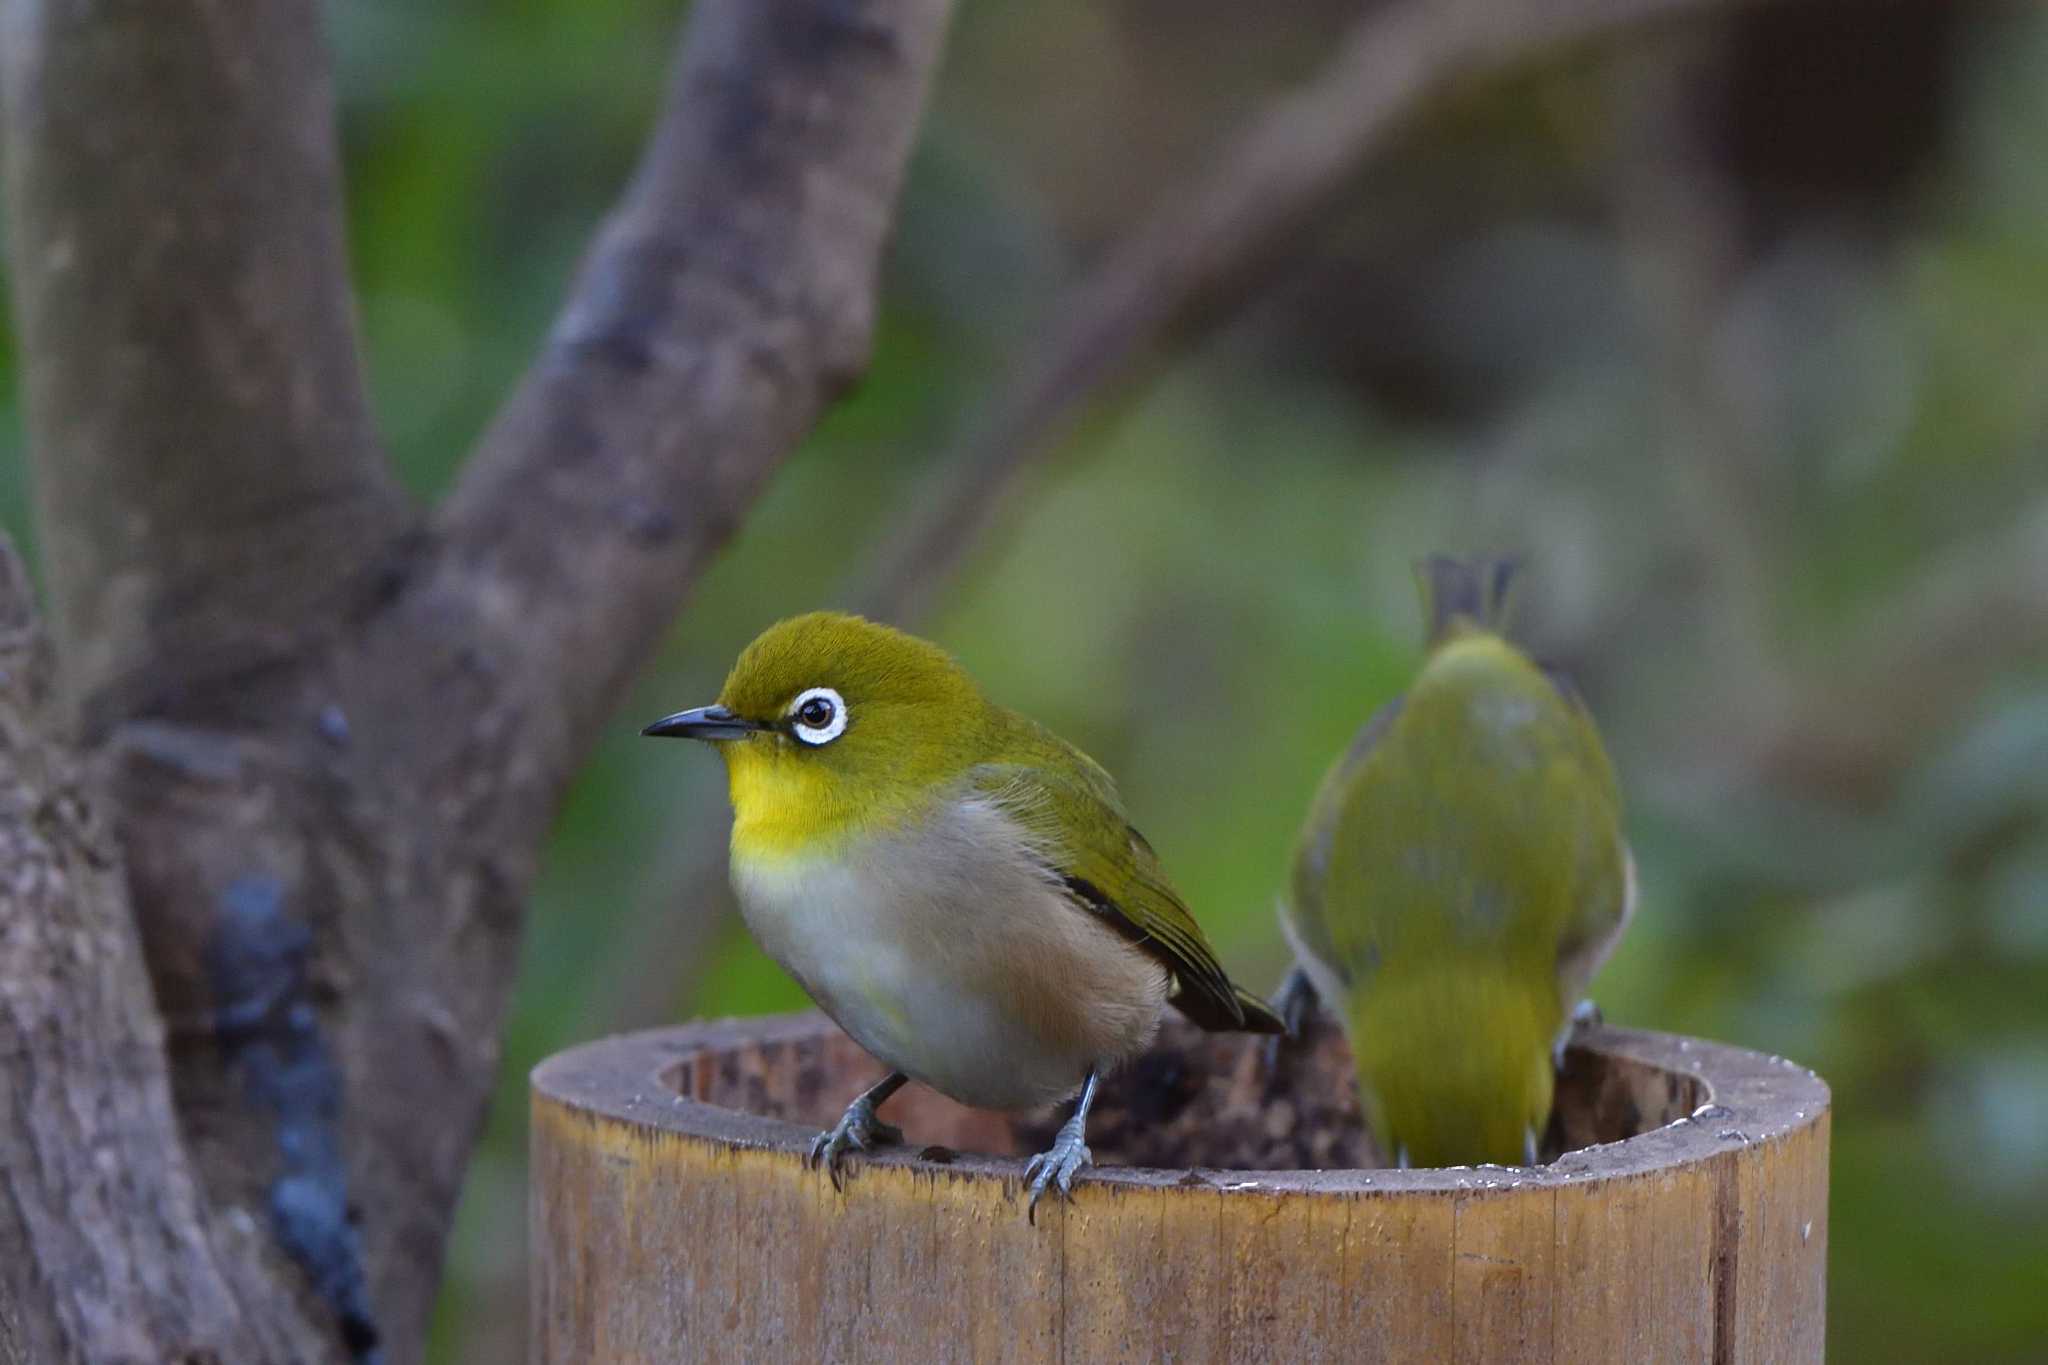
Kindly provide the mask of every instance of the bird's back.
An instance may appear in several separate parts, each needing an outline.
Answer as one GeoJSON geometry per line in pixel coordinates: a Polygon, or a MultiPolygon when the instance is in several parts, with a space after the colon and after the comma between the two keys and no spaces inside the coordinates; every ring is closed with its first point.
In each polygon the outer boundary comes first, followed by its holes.
{"type": "Polygon", "coordinates": [[[1297,940],[1333,965],[1341,980],[1367,1113],[1390,1156],[1402,1148],[1417,1165],[1523,1160],[1525,1128],[1541,1128],[1551,1104],[1550,1044],[1568,1009],[1557,982],[1559,951],[1588,902],[1620,901],[1622,873],[1613,775],[1589,719],[1575,700],[1503,638],[1475,627],[1453,631],[1437,643],[1410,693],[1375,720],[1327,780],[1297,862],[1293,916],[1297,940]]]}

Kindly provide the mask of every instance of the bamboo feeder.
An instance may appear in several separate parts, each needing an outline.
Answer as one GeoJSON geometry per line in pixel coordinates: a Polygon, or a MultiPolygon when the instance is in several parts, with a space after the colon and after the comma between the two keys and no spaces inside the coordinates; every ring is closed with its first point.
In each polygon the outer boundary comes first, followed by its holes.
{"type": "Polygon", "coordinates": [[[1071,1205],[1048,1195],[1028,1224],[1020,1191],[1021,1157],[1048,1142],[1059,1115],[1016,1118],[967,1110],[913,1085],[884,1109],[908,1144],[844,1162],[842,1193],[801,1161],[812,1138],[881,1069],[819,1014],[714,1022],[605,1040],[559,1054],[533,1073],[532,1341],[540,1365],[782,1361],[1029,1361],[1803,1362],[1823,1359],[1829,1092],[1816,1075],[1781,1059],[1669,1035],[1594,1028],[1569,1052],[1544,1167],[1366,1170],[1345,1043],[1329,1028],[1268,1074],[1254,1040],[1169,1024],[1155,1050],[1103,1088],[1089,1133],[1098,1166],[1077,1180],[1071,1205]]]}

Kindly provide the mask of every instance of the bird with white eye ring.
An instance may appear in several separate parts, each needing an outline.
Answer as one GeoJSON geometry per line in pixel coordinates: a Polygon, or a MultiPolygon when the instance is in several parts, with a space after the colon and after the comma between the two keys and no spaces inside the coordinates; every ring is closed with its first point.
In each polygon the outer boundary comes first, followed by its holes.
{"type": "Polygon", "coordinates": [[[1109,775],[1084,755],[1030,720],[990,702],[961,666],[933,644],[857,617],[817,612],[774,625],[741,653],[714,705],[676,713],[646,727],[645,734],[715,741],[726,764],[734,809],[730,871],[744,919],[758,942],[846,1032],[890,1069],[810,1149],[838,1186],[841,1154],[903,1139],[875,1110],[912,1077],[971,1107],[1021,1111],[1081,1096],[1053,1146],[1026,1167],[1032,1209],[1048,1186],[1068,1195],[1074,1175],[1091,1161],[1084,1128],[1099,1077],[1145,1049],[1169,1003],[1205,1029],[1278,1033],[1284,1025],[1265,1003],[1231,982],[1145,840],[1129,825],[1109,775]]]}

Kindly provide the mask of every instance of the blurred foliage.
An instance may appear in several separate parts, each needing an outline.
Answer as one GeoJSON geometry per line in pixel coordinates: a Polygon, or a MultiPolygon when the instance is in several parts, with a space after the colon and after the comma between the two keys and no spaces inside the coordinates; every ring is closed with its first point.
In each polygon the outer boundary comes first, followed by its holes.
{"type": "MultiPolygon", "coordinates": [[[[1836,1090],[1830,1340],[1843,1360],[2023,1360],[2048,1333],[2048,604],[2036,593],[1966,634],[1972,667],[1903,641],[1900,670],[1856,669],[1930,576],[1981,599],[2048,549],[2048,17],[2032,9],[1830,6],[1816,32],[1862,32],[1851,61],[1760,14],[1694,40],[1712,61],[1661,65],[1655,33],[1532,72],[1434,111],[1245,310],[1105,408],[1030,476],[929,632],[956,649],[999,698],[1044,720],[1103,760],[1239,976],[1276,980],[1285,960],[1270,911],[1296,821],[1326,761],[1417,658],[1409,560],[1433,548],[1521,547],[1531,564],[1524,633],[1579,676],[1614,743],[1642,869],[1644,912],[1595,991],[1616,1022],[1714,1036],[1814,1065],[1836,1090]],[[1638,60],[1708,124],[1699,157],[1624,155],[1615,72],[1638,60]],[[1675,230],[1631,213],[1640,176],[1693,195],[1675,230]],[[1859,743],[1801,758],[1802,739],[1856,721],[1859,743]]],[[[1268,95],[1311,70],[1353,7],[1298,0],[1252,37],[1221,0],[990,0],[964,8],[910,183],[869,380],[788,466],[643,677],[567,804],[536,895],[500,1092],[455,1235],[436,1360],[515,1360],[523,1331],[525,1072],[588,1031],[637,920],[674,912],[676,822],[719,784],[704,755],[637,745],[638,721],[710,697],[736,649],[770,619],[834,599],[1073,276],[1268,95]]],[[[421,496],[437,494],[535,347],[586,236],[629,171],[664,76],[677,4],[383,0],[334,8],[354,256],[375,400],[396,461],[421,496]]],[[[796,1008],[801,994],[728,925],[705,962],[678,962],[672,1016],[796,1008]]],[[[0,518],[31,545],[13,387],[0,390],[0,518]]]]}

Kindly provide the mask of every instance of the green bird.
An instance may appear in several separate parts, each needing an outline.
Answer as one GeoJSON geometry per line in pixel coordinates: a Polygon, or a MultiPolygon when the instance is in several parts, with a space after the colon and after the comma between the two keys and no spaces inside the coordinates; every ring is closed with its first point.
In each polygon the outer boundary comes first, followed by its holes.
{"type": "Polygon", "coordinates": [[[1264,1002],[1231,982],[1147,843],[1130,824],[1108,773],[1037,723],[991,702],[957,661],[931,643],[855,616],[817,612],[774,624],[740,654],[715,704],[663,717],[643,733],[711,741],[725,757],[733,812],[730,871],[743,917],[755,939],[852,1038],[889,1069],[811,1148],[836,1183],[842,1153],[902,1139],[875,1111],[911,1077],[971,1107],[1023,1111],[1080,1095],[1054,1146],[1027,1166],[1031,1211],[1049,1183],[1066,1196],[1075,1173],[1091,1162],[1084,1125],[1101,1076],[1148,1046],[1169,1003],[1205,1029],[1281,1033],[1285,1025],[1264,1002]]]}
{"type": "Polygon", "coordinates": [[[1321,999],[1337,1009],[1353,1051],[1363,1112],[1381,1151],[1401,1165],[1533,1164],[1552,1107],[1556,1069],[1575,1019],[1592,1016],[1580,996],[1616,944],[1634,910],[1634,864],[1622,833],[1618,784],[1592,718],[1575,692],[1503,637],[1515,566],[1505,561],[1466,562],[1438,556],[1416,567],[1429,629],[1427,656],[1411,687],[1372,716],[1323,780],[1301,834],[1280,918],[1298,959],[1276,1002],[1297,1026],[1321,999]]]}

